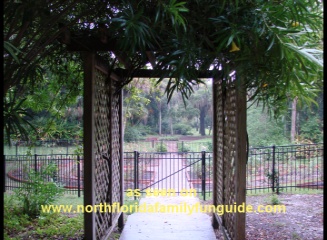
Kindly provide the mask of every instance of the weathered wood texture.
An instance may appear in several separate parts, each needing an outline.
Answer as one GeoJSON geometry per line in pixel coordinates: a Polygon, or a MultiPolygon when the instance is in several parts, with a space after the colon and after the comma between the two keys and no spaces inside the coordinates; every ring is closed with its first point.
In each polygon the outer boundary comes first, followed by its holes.
{"type": "MultiPolygon", "coordinates": [[[[238,205],[245,202],[246,144],[246,105],[245,92],[240,85],[237,85],[235,80],[227,80],[215,79],[213,84],[214,124],[214,205],[238,205]]],[[[245,238],[245,213],[236,213],[225,213],[221,216],[215,215],[213,226],[217,228],[217,225],[222,228],[226,238],[239,240],[245,238]]]]}
{"type": "MultiPolygon", "coordinates": [[[[84,180],[85,184],[84,199],[84,206],[92,205],[120,203],[122,205],[122,197],[123,191],[121,182],[122,180],[122,151],[121,112],[121,91],[116,91],[115,81],[109,77],[108,69],[94,53],[87,52],[85,56],[84,107],[84,149],[85,163],[84,180]]],[[[121,215],[121,212],[98,211],[89,213],[85,213],[85,239],[107,239],[121,215]]]]}

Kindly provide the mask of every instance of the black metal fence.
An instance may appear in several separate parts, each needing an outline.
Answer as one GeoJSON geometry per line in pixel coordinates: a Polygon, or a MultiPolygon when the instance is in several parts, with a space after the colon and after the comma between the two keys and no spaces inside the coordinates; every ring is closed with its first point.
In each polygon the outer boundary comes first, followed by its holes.
{"type": "Polygon", "coordinates": [[[247,164],[247,190],[251,190],[258,191],[266,189],[271,189],[275,192],[284,191],[291,189],[308,188],[322,188],[324,179],[323,170],[324,166],[323,157],[323,143],[318,144],[294,145],[282,146],[278,146],[254,148],[249,148],[249,156],[247,164]]]}
{"type": "Polygon", "coordinates": [[[57,182],[61,186],[65,188],[67,192],[73,193],[77,193],[80,198],[83,188],[83,157],[78,155],[72,154],[61,154],[39,155],[35,154],[33,155],[4,155],[5,168],[3,169],[5,178],[5,190],[12,190],[23,186],[23,184],[29,181],[29,173],[33,171],[36,172],[42,171],[42,168],[50,164],[56,165],[57,171],[52,174],[47,180],[57,182]]]}
{"type": "MultiPolygon", "coordinates": [[[[124,187],[126,192],[129,189],[139,189],[141,192],[149,195],[164,194],[174,195],[175,194],[187,194],[194,191],[204,197],[212,193],[213,180],[212,163],[212,153],[203,151],[201,152],[174,152],[164,153],[160,152],[154,153],[133,151],[135,152],[124,152],[124,187]]],[[[323,187],[323,144],[309,144],[305,145],[296,145],[250,148],[247,166],[247,191],[265,191],[270,190],[276,192],[300,189],[301,188],[313,188],[317,189],[323,187]]],[[[53,176],[51,180],[55,181],[66,188],[68,192],[77,193],[79,197],[83,189],[83,157],[75,154],[55,154],[41,155],[35,154],[30,156],[22,155],[4,155],[5,163],[4,173],[5,179],[5,189],[10,190],[22,186],[22,182],[27,181],[27,173],[32,170],[37,171],[43,166],[53,162],[57,167],[57,173],[53,176]]]]}
{"type": "Polygon", "coordinates": [[[203,151],[201,152],[191,152],[185,153],[181,152],[159,153],[148,153],[135,151],[125,153],[124,162],[124,178],[125,190],[132,189],[139,189],[141,193],[144,193],[148,195],[154,195],[158,194],[163,195],[195,195],[202,194],[205,198],[205,193],[211,194],[212,190],[212,153],[203,151]]]}

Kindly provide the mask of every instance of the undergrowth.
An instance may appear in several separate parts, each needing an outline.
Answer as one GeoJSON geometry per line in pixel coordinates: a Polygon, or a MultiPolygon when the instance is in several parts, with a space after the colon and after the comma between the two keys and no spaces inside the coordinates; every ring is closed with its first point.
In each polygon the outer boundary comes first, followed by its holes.
{"type": "Polygon", "coordinates": [[[21,205],[16,201],[11,196],[5,195],[4,202],[4,240],[33,239],[82,239],[84,234],[83,219],[83,214],[74,214],[74,215],[58,213],[41,213],[38,217],[34,218],[30,218],[27,214],[23,213],[21,205]]]}

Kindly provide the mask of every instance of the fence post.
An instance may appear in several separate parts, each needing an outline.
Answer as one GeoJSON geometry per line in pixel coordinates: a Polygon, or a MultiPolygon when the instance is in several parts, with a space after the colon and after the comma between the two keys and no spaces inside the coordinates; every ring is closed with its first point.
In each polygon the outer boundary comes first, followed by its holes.
{"type": "Polygon", "coordinates": [[[274,144],[272,147],[273,151],[272,166],[272,191],[275,192],[275,150],[276,146],[274,144]]]}
{"type": "MultiPolygon", "coordinates": [[[[137,189],[138,189],[138,155],[139,155],[138,151],[134,151],[134,190],[137,189]]],[[[136,196],[134,196],[134,200],[136,200],[136,196]]]]}
{"type": "Polygon", "coordinates": [[[80,197],[80,189],[81,191],[80,186],[80,157],[81,156],[77,155],[77,169],[78,173],[77,171],[78,181],[78,197],[80,197]]]}
{"type": "Polygon", "coordinates": [[[18,140],[15,145],[16,154],[16,158],[18,154],[18,140]]]}
{"type": "Polygon", "coordinates": [[[205,159],[206,161],[205,157],[206,153],[205,151],[202,151],[202,190],[203,200],[206,200],[205,196],[206,192],[206,185],[205,187],[206,183],[204,182],[206,182],[205,167],[206,162],[205,159]]]}
{"type": "Polygon", "coordinates": [[[34,167],[35,173],[37,173],[37,154],[34,155],[35,159],[34,157],[35,166],[34,167]]]}
{"type": "Polygon", "coordinates": [[[184,141],[182,141],[182,152],[184,152],[184,141]]]}
{"type": "Polygon", "coordinates": [[[69,150],[69,146],[68,148],[69,142],[68,138],[66,141],[67,141],[66,144],[66,153],[68,156],[69,150]]]}

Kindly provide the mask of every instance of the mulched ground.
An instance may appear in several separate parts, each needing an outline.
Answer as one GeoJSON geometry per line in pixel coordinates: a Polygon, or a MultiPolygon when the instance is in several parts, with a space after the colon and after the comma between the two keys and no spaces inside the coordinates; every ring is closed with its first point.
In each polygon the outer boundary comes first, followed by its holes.
{"type": "MultiPolygon", "coordinates": [[[[286,205],[286,213],[247,213],[246,218],[246,239],[249,240],[266,240],[264,239],[285,240],[293,239],[302,240],[323,240],[323,194],[284,194],[279,195],[278,197],[282,204],[286,205]]],[[[268,205],[272,195],[261,195],[259,196],[248,196],[246,202],[255,208],[259,205],[268,205]]],[[[221,231],[216,231],[217,239],[221,240],[224,239],[221,231]]]]}

